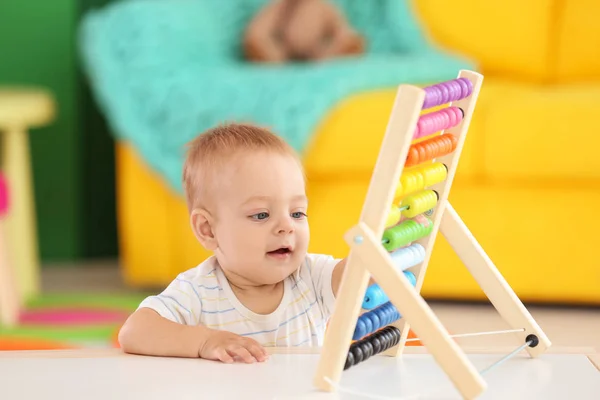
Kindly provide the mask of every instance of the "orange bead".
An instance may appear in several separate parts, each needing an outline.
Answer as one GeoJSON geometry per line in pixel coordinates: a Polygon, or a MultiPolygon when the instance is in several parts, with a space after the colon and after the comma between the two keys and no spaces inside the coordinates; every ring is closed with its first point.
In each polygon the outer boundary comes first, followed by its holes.
{"type": "Polygon", "coordinates": [[[441,156],[449,154],[456,149],[458,139],[452,133],[445,133],[442,135],[433,137],[424,141],[414,144],[410,147],[405,165],[407,167],[417,165],[441,156]]]}

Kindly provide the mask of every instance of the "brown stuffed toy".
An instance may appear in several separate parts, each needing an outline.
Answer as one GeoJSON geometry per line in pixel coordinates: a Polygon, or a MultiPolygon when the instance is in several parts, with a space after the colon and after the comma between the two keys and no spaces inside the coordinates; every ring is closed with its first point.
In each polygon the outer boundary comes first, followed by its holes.
{"type": "Polygon", "coordinates": [[[324,0],[275,0],[267,5],[253,18],[244,34],[243,49],[247,59],[254,62],[281,63],[288,61],[301,61],[322,60],[349,55],[361,54],[364,50],[364,39],[352,28],[339,10],[333,5],[324,0]]]}

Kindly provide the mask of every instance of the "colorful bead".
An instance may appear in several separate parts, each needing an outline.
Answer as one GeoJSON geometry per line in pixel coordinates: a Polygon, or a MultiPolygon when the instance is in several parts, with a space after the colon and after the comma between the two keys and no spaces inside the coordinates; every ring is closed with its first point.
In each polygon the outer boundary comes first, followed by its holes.
{"type": "MultiPolygon", "coordinates": [[[[362,308],[367,310],[371,310],[389,301],[388,297],[376,282],[368,287],[362,304],[362,308]]],[[[413,287],[416,286],[416,277],[412,272],[408,271],[403,272],[413,287]]],[[[370,313],[366,313],[362,315],[366,315],[370,313]]]]}
{"type": "Polygon", "coordinates": [[[393,251],[409,244],[430,234],[433,228],[433,223],[429,218],[425,217],[427,224],[420,224],[419,222],[412,220],[407,220],[391,228],[386,229],[383,234],[382,241],[383,247],[388,251],[393,251]]]}
{"type": "Polygon", "coordinates": [[[399,221],[401,217],[402,213],[399,208],[395,205],[391,205],[390,209],[386,218],[385,228],[387,228],[396,225],[399,221]]]}
{"type": "Polygon", "coordinates": [[[378,284],[373,284],[368,287],[363,300],[362,307],[364,309],[370,310],[388,301],[388,298],[378,284]]]}
{"type": "Polygon", "coordinates": [[[400,248],[389,254],[395,267],[403,271],[419,264],[425,259],[426,252],[424,247],[418,243],[414,243],[409,246],[400,248]]]}
{"type": "MultiPolygon", "coordinates": [[[[389,300],[387,302],[359,316],[355,328],[352,338],[353,340],[357,340],[367,335],[380,329],[381,328],[394,322],[402,317],[394,305],[389,300]]],[[[416,286],[416,277],[414,280],[416,286]]]]}
{"type": "Polygon", "coordinates": [[[452,133],[445,133],[439,136],[436,136],[418,143],[413,144],[409,149],[405,165],[405,167],[408,167],[420,164],[427,161],[452,153],[456,148],[458,140],[452,133]]]}
{"type": "Polygon", "coordinates": [[[367,332],[366,326],[364,320],[359,317],[356,324],[355,329],[354,335],[360,337],[362,337],[367,334],[368,330],[367,332]]]}
{"type": "Polygon", "coordinates": [[[467,97],[472,93],[473,85],[469,79],[462,77],[459,78],[443,82],[430,86],[424,88],[425,94],[424,102],[422,108],[425,109],[449,103],[450,102],[460,100],[467,97]]]}
{"type": "Polygon", "coordinates": [[[446,166],[442,163],[438,162],[427,164],[423,164],[408,168],[404,170],[399,182],[393,198],[398,199],[409,194],[417,192],[435,184],[442,182],[446,179],[448,171],[446,166]]]}
{"type": "Polygon", "coordinates": [[[353,366],[355,362],[353,354],[350,350],[347,355],[347,358],[344,366],[344,370],[346,370],[352,366],[353,366]]]}
{"type": "Polygon", "coordinates": [[[402,215],[408,218],[413,218],[418,215],[423,213],[428,210],[433,208],[436,206],[439,199],[439,196],[437,192],[433,190],[425,190],[408,196],[403,199],[400,204],[400,207],[408,207],[408,209],[402,211],[402,215]]]}
{"type": "Polygon", "coordinates": [[[360,340],[353,343],[352,344],[349,349],[344,367],[345,370],[366,360],[373,356],[385,351],[399,343],[401,336],[401,332],[398,328],[391,326],[386,326],[386,327],[375,333],[360,340]]]}
{"type": "Polygon", "coordinates": [[[9,203],[9,197],[8,182],[0,170],[0,217],[1,217],[8,213],[9,203]]]}
{"type": "Polygon", "coordinates": [[[460,124],[463,118],[464,112],[458,107],[448,107],[437,111],[422,115],[419,119],[413,135],[413,139],[417,139],[444,130],[454,127],[460,124]]]}

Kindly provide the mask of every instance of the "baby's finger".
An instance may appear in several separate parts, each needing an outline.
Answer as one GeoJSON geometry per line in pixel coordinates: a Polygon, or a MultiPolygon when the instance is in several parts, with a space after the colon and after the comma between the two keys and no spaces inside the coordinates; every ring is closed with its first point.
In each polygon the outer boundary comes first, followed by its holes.
{"type": "MultiPolygon", "coordinates": [[[[253,339],[249,338],[245,338],[247,342],[249,345],[258,347],[263,355],[268,356],[268,354],[265,348],[257,341],[253,339]]],[[[246,346],[247,348],[249,347],[247,346],[246,346]]]]}
{"type": "Polygon", "coordinates": [[[249,343],[246,347],[253,356],[259,361],[263,361],[267,359],[268,358],[268,354],[264,348],[257,343],[249,343]]]}
{"type": "Polygon", "coordinates": [[[220,348],[215,351],[216,353],[216,358],[225,363],[233,363],[234,361],[233,357],[223,348],[220,348]]]}
{"type": "Polygon", "coordinates": [[[257,361],[251,354],[247,349],[239,345],[235,345],[227,349],[229,353],[229,354],[236,355],[240,357],[247,363],[253,363],[257,361]]]}

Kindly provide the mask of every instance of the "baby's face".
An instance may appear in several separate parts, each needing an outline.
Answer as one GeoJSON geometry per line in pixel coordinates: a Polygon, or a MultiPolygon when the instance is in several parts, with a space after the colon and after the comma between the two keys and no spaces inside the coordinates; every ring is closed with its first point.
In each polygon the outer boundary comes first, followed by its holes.
{"type": "Polygon", "coordinates": [[[215,253],[223,269],[231,273],[236,274],[256,284],[273,284],[283,280],[297,269],[303,261],[306,254],[309,240],[309,229],[306,215],[308,206],[303,175],[298,162],[290,156],[264,152],[250,154],[242,154],[220,174],[222,178],[214,201],[217,210],[215,223],[213,228],[218,246],[215,253]]]}

